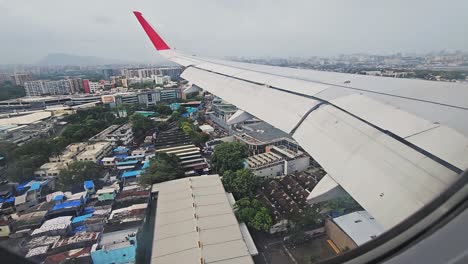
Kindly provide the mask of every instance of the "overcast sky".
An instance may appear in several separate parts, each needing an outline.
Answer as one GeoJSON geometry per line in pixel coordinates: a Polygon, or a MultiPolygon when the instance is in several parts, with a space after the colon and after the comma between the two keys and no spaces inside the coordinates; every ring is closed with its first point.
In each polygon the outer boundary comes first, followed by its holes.
{"type": "Polygon", "coordinates": [[[394,0],[390,1],[366,0],[190,0],[0,0],[0,64],[11,63],[34,63],[49,53],[63,53],[114,58],[125,60],[154,62],[161,59],[155,53],[150,43],[131,11],[138,10],[154,25],[172,47],[195,54],[218,57],[231,56],[262,57],[327,56],[360,52],[383,54],[402,52],[427,52],[437,50],[468,50],[468,0],[394,0]]]}

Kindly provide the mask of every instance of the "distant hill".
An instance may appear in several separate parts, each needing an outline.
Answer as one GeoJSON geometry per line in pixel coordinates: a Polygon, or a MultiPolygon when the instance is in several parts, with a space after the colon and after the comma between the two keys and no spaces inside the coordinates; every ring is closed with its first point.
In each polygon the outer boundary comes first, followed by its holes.
{"type": "Polygon", "coordinates": [[[83,56],[67,54],[59,53],[53,53],[55,54],[50,54],[45,57],[36,63],[39,65],[74,65],[78,66],[91,65],[119,64],[127,64],[132,62],[115,59],[104,58],[91,56],[83,56]]]}

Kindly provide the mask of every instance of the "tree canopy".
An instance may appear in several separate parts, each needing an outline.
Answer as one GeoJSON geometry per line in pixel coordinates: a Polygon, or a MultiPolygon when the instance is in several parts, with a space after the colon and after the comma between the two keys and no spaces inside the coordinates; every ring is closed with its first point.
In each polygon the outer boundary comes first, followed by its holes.
{"type": "Polygon", "coordinates": [[[2,83],[0,83],[0,100],[5,100],[12,99],[25,96],[26,94],[24,89],[22,86],[18,86],[14,84],[10,81],[6,81],[2,83]]]}
{"type": "Polygon", "coordinates": [[[225,171],[224,176],[223,174],[222,180],[225,190],[229,192],[233,193],[234,197],[238,199],[246,197],[254,197],[256,187],[260,184],[260,179],[253,174],[253,172],[247,169],[242,169],[235,171],[225,171]]]}
{"type": "Polygon", "coordinates": [[[223,142],[215,147],[213,156],[212,157],[212,162],[216,171],[220,174],[223,175],[224,172],[229,170],[234,171],[241,169],[244,167],[243,163],[244,159],[248,157],[248,149],[246,145],[238,142],[223,142]]]}
{"type": "Polygon", "coordinates": [[[273,222],[267,208],[266,208],[256,199],[243,198],[235,203],[234,208],[237,219],[241,222],[245,222],[247,226],[255,229],[255,230],[268,232],[273,222]]]}
{"type": "Polygon", "coordinates": [[[209,135],[200,131],[199,130],[198,128],[194,126],[191,119],[185,118],[181,118],[178,123],[179,127],[182,129],[185,134],[189,135],[192,142],[197,145],[201,145],[203,144],[210,139],[209,135]]]}
{"type": "Polygon", "coordinates": [[[84,181],[89,180],[96,180],[102,177],[103,173],[102,167],[95,163],[91,161],[75,161],[68,165],[68,167],[61,171],[58,177],[57,183],[61,190],[70,190],[74,186],[79,184],[83,184],[84,181]]]}
{"type": "Polygon", "coordinates": [[[143,136],[149,131],[154,128],[155,128],[155,122],[149,118],[146,117],[137,113],[136,113],[131,116],[130,117],[130,121],[132,125],[132,128],[135,138],[139,138],[143,136]]]}
{"type": "Polygon", "coordinates": [[[163,153],[157,153],[157,155],[150,160],[149,166],[145,171],[140,177],[140,183],[147,185],[168,181],[184,177],[185,176],[184,171],[181,166],[179,159],[175,155],[163,153]]]}
{"type": "Polygon", "coordinates": [[[48,162],[49,157],[60,152],[62,146],[54,139],[35,139],[27,143],[20,146],[18,146],[4,142],[0,144],[0,153],[6,158],[8,166],[6,172],[8,179],[15,182],[19,182],[33,178],[35,170],[44,163],[48,162]]]}

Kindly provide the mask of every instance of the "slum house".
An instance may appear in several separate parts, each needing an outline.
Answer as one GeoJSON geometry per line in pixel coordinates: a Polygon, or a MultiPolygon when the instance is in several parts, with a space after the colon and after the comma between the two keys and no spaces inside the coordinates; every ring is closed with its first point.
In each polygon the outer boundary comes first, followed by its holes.
{"type": "Polygon", "coordinates": [[[144,203],[142,204],[134,204],[128,207],[117,209],[112,211],[104,228],[104,233],[120,230],[124,228],[130,228],[137,227],[141,225],[145,219],[146,215],[146,210],[149,204],[144,203]]]}
{"type": "Polygon", "coordinates": [[[64,237],[60,239],[55,243],[51,247],[49,250],[49,254],[53,254],[70,250],[87,247],[91,247],[98,240],[100,236],[100,232],[81,232],[69,237],[64,237]]]}
{"type": "Polygon", "coordinates": [[[61,216],[63,217],[59,217],[48,220],[43,223],[40,228],[33,230],[32,234],[30,235],[34,237],[46,235],[65,235],[71,233],[71,222],[72,216],[61,216]]]}
{"type": "Polygon", "coordinates": [[[113,263],[117,264],[130,263],[135,262],[136,255],[137,241],[137,234],[138,228],[131,228],[112,232],[102,234],[102,235],[98,243],[94,244],[91,250],[91,256],[94,264],[104,264],[113,263]]]}
{"type": "Polygon", "coordinates": [[[85,248],[81,248],[63,252],[51,255],[45,258],[43,264],[49,264],[66,263],[83,264],[87,264],[91,263],[91,247],[87,247],[85,248]]]}

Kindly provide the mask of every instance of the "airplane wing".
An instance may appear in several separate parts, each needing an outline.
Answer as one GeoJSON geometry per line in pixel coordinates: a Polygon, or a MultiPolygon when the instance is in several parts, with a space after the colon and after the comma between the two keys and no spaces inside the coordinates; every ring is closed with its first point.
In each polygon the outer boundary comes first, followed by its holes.
{"type": "Polygon", "coordinates": [[[325,170],[331,178],[343,188],[381,224],[387,229],[396,225],[433,200],[458,179],[460,173],[468,168],[468,85],[458,83],[379,77],[278,67],[237,62],[186,55],[169,47],[144,18],[140,12],[133,12],[158,52],[167,59],[185,67],[181,77],[224,99],[256,117],[291,135],[325,170]]]}

